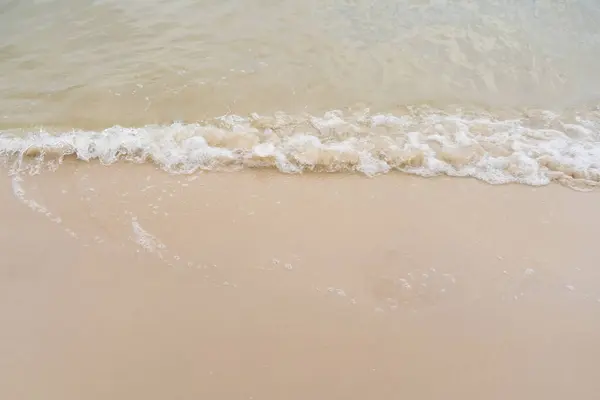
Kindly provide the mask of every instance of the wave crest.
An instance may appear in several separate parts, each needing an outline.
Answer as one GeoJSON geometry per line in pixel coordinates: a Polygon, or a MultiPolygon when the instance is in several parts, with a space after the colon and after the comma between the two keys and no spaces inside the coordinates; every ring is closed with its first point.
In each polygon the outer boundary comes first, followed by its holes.
{"type": "Polygon", "coordinates": [[[520,115],[505,117],[485,112],[448,112],[430,109],[410,109],[402,115],[360,113],[346,115],[340,111],[331,111],[320,117],[309,115],[296,116],[280,113],[270,116],[251,115],[247,117],[228,115],[207,122],[190,124],[176,123],[165,126],[151,125],[137,128],[113,127],[100,131],[53,132],[49,130],[3,132],[0,136],[0,154],[5,161],[13,161],[18,169],[32,160],[62,159],[66,156],[109,164],[122,160],[139,163],[151,161],[169,173],[192,173],[197,170],[214,170],[244,167],[259,168],[275,168],[285,173],[299,173],[305,171],[339,172],[354,171],[373,176],[395,170],[423,176],[441,175],[473,177],[492,184],[515,183],[543,185],[556,181],[572,185],[596,186],[600,181],[600,114],[597,110],[561,115],[546,111],[529,111],[520,115]]]}

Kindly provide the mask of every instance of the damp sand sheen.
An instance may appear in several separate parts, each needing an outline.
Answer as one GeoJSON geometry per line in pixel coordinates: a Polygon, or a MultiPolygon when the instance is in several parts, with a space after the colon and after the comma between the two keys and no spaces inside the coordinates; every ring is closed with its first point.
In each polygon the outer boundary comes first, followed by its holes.
{"type": "Polygon", "coordinates": [[[94,1],[59,0],[0,4],[0,216],[0,397],[8,399],[536,399],[595,399],[600,389],[600,273],[597,248],[600,226],[600,4],[587,0],[485,1],[450,0],[198,1],[94,1]]]}

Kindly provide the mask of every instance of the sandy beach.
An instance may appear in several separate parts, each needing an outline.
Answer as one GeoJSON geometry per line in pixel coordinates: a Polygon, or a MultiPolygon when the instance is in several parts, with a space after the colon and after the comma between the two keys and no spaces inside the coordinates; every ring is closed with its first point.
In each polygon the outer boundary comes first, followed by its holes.
{"type": "Polygon", "coordinates": [[[598,242],[600,235],[600,4],[598,0],[557,1],[461,0],[219,0],[82,0],[16,1],[0,1],[0,390],[0,400],[594,400],[600,397],[600,276],[598,242]]]}
{"type": "Polygon", "coordinates": [[[600,386],[595,373],[600,350],[600,292],[595,245],[600,230],[597,192],[581,193],[562,187],[491,186],[472,180],[416,178],[398,174],[373,179],[352,175],[286,175],[265,171],[170,176],[147,165],[114,165],[110,167],[72,162],[53,172],[21,177],[21,181],[2,176],[1,283],[0,396],[15,399],[197,399],[414,398],[509,399],[593,399],[600,386]]]}

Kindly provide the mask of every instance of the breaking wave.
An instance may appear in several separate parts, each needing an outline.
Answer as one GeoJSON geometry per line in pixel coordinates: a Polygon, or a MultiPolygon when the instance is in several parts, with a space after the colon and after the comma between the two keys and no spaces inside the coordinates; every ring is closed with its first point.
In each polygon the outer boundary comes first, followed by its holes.
{"type": "Polygon", "coordinates": [[[227,170],[241,168],[275,168],[284,173],[319,172],[357,172],[372,176],[397,171],[424,176],[444,175],[475,178],[493,184],[518,183],[530,185],[544,185],[554,181],[574,187],[592,187],[600,183],[600,110],[596,108],[583,112],[567,112],[560,114],[544,110],[508,111],[503,114],[477,110],[443,110],[427,108],[407,108],[404,112],[392,114],[372,114],[367,110],[357,113],[330,111],[320,117],[279,113],[269,116],[253,114],[247,117],[228,115],[199,123],[178,123],[131,128],[116,126],[100,131],[81,131],[58,132],[48,129],[36,131],[5,131],[0,134],[0,156],[17,170],[35,162],[60,161],[69,156],[85,161],[96,160],[104,164],[111,164],[121,160],[138,163],[152,162],[169,173],[192,173],[198,170],[227,170]]]}

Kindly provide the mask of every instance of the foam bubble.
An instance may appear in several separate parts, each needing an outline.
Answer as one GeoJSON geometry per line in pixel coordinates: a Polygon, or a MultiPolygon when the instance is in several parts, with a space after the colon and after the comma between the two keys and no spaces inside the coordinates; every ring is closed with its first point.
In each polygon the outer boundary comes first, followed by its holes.
{"type": "Polygon", "coordinates": [[[412,108],[403,115],[369,114],[368,110],[358,115],[345,115],[340,111],[330,111],[323,116],[276,114],[272,117],[253,114],[248,117],[228,115],[207,122],[191,124],[176,123],[165,126],[151,125],[137,128],[113,127],[100,131],[75,130],[68,132],[36,131],[5,131],[0,134],[0,156],[21,168],[35,160],[51,160],[60,163],[65,156],[73,156],[84,161],[96,160],[104,164],[111,164],[121,160],[139,163],[151,162],[172,173],[192,173],[197,170],[219,170],[242,167],[257,168],[275,168],[285,173],[299,173],[305,171],[339,172],[352,171],[374,176],[392,171],[399,171],[424,176],[444,175],[476,178],[492,184],[517,183],[532,185],[544,185],[554,181],[577,187],[596,186],[600,181],[600,112],[596,110],[561,115],[547,111],[529,111],[504,117],[480,110],[447,112],[428,108],[412,108]]]}
{"type": "Polygon", "coordinates": [[[163,257],[160,251],[166,249],[166,247],[160,240],[150,233],[143,228],[136,217],[132,215],[131,222],[132,230],[135,236],[134,241],[140,246],[150,253],[155,253],[162,259],[163,257]]]}

